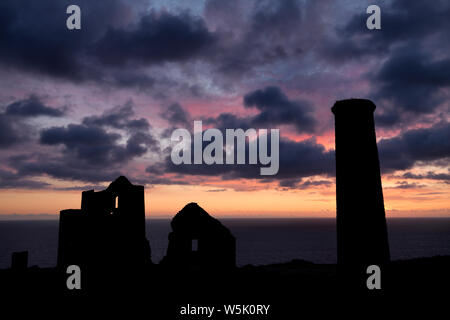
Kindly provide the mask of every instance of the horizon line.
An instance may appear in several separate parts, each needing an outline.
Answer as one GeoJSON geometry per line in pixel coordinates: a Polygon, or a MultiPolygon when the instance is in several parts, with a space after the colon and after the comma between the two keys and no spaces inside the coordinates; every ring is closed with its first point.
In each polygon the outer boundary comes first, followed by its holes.
{"type": "MultiPolygon", "coordinates": [[[[237,219],[258,220],[281,219],[279,220],[290,219],[335,219],[336,215],[330,216],[315,216],[311,215],[303,216],[292,216],[283,215],[279,216],[267,215],[268,216],[260,215],[210,215],[217,219],[226,220],[237,219]]],[[[55,221],[59,220],[59,214],[0,214],[0,221],[55,221]]],[[[386,215],[386,219],[411,219],[418,218],[416,219],[437,218],[450,218],[450,214],[448,215],[400,215],[396,216],[390,215],[386,215]]],[[[145,220],[171,220],[176,214],[172,215],[161,215],[145,216],[145,220]]]]}

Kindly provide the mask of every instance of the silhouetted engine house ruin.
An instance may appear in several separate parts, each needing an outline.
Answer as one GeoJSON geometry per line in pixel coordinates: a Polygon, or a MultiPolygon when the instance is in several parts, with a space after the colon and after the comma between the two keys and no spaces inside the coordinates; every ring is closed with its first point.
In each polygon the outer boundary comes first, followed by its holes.
{"type": "Polygon", "coordinates": [[[145,234],[145,216],[144,187],[139,185],[133,185],[125,177],[121,176],[111,183],[107,189],[97,192],[91,190],[82,192],[81,209],[75,209],[61,210],[60,215],[58,253],[57,263],[59,267],[65,267],[73,264],[87,267],[87,270],[98,271],[112,268],[123,269],[139,268],[151,263],[150,246],[145,234]]]}
{"type": "Polygon", "coordinates": [[[192,269],[227,269],[235,267],[235,238],[227,228],[218,220],[211,216],[196,203],[189,203],[174,217],[171,223],[172,231],[169,235],[169,242],[166,256],[161,263],[170,267],[176,267],[192,269]]]}

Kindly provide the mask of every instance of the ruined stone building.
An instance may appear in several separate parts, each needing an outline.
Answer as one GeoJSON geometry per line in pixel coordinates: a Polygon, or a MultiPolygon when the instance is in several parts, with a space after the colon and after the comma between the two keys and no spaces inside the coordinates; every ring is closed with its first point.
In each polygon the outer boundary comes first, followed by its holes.
{"type": "Polygon", "coordinates": [[[57,263],[59,267],[65,267],[72,264],[78,265],[94,271],[117,269],[134,269],[151,263],[150,246],[145,234],[145,218],[144,187],[139,185],[133,185],[125,177],[121,176],[111,183],[107,189],[97,192],[91,190],[82,192],[81,209],[69,209],[60,211],[58,254],[57,263]]]}
{"type": "Polygon", "coordinates": [[[218,220],[211,216],[196,203],[189,203],[180,211],[176,214],[171,223],[172,231],[169,235],[169,242],[167,252],[161,264],[171,267],[189,269],[208,269],[212,270],[233,268],[236,264],[235,259],[235,238],[227,228],[218,220]]]}

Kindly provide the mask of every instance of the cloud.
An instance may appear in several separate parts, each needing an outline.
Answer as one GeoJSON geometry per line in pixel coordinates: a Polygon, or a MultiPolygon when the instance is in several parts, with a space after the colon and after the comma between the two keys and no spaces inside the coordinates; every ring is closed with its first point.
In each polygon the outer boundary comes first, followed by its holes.
{"type": "Polygon", "coordinates": [[[14,172],[0,169],[0,189],[11,189],[15,188],[26,189],[36,189],[45,188],[51,185],[44,182],[31,180],[23,177],[21,175],[14,172]]]}
{"type": "Polygon", "coordinates": [[[150,126],[149,122],[144,118],[134,119],[135,114],[133,108],[133,104],[130,100],[125,105],[106,110],[100,116],[91,116],[83,118],[81,124],[70,124],[65,127],[53,127],[42,130],[40,137],[40,142],[45,145],[64,145],[63,152],[85,162],[90,163],[104,164],[111,163],[121,163],[142,155],[146,153],[148,149],[157,150],[159,147],[159,143],[149,132],[150,126]],[[120,134],[115,132],[108,132],[106,128],[122,129],[129,136],[125,145],[119,142],[124,137],[120,134]]]}
{"type": "Polygon", "coordinates": [[[132,119],[135,115],[133,102],[130,99],[125,105],[106,110],[99,116],[90,116],[83,118],[82,123],[87,126],[91,126],[108,127],[119,129],[126,129],[130,131],[134,131],[147,130],[151,127],[147,119],[143,118],[136,119],[132,119]]]}
{"type": "MultiPolygon", "coordinates": [[[[445,117],[447,111],[450,67],[447,36],[450,8],[448,1],[437,1],[431,6],[424,1],[392,1],[382,5],[382,30],[370,33],[365,26],[365,5],[338,5],[331,1],[225,1],[206,0],[204,12],[148,9],[148,2],[143,3],[146,10],[138,12],[136,3],[116,0],[96,1],[79,0],[83,12],[82,29],[76,33],[65,29],[66,3],[61,1],[3,0],[0,4],[0,63],[5,79],[11,72],[24,79],[22,90],[35,86],[52,96],[51,85],[62,79],[74,83],[57,85],[56,90],[68,90],[67,94],[96,94],[105,84],[123,88],[113,94],[113,99],[128,93],[131,88],[148,89],[153,98],[162,99],[168,108],[160,115],[171,126],[191,128],[193,119],[190,113],[197,102],[203,105],[217,98],[218,104],[231,107],[217,115],[216,107],[200,115],[198,108],[194,114],[207,125],[219,128],[272,128],[290,126],[298,133],[314,134],[332,122],[319,107],[343,95],[365,95],[377,102],[376,122],[378,126],[403,128],[433,126],[429,128],[409,130],[393,138],[381,140],[379,150],[383,170],[389,172],[408,169],[423,163],[448,164],[445,124],[432,125],[445,117]],[[298,99],[287,92],[301,92],[308,95],[312,101],[298,99]],[[246,110],[236,110],[235,96],[244,96],[242,104],[246,110]],[[195,99],[183,99],[189,90],[195,99]],[[330,35],[328,31],[338,25],[336,34],[330,35]],[[358,15],[347,16],[355,8],[358,15]],[[166,102],[180,101],[171,105],[166,102]]],[[[65,109],[47,106],[33,96],[5,106],[0,116],[0,148],[9,148],[3,158],[13,152],[24,155],[23,159],[11,163],[12,172],[20,172],[24,178],[45,175],[55,178],[96,183],[106,181],[119,174],[141,170],[130,162],[160,148],[149,122],[137,113],[132,102],[79,119],[38,119],[36,126],[52,123],[53,127],[31,127],[34,116],[58,117],[67,116],[65,109]],[[18,144],[35,140],[31,134],[39,130],[39,144],[13,149],[18,144]]],[[[271,180],[285,186],[301,187],[320,180],[312,176],[334,176],[334,152],[313,140],[293,141],[283,137],[281,141],[280,173],[271,180]]],[[[196,166],[177,168],[163,162],[149,167],[148,172],[155,183],[194,183],[183,178],[260,179],[258,166],[196,166]],[[166,173],[176,177],[166,178],[166,173]]],[[[148,91],[135,99],[149,98],[148,91]]],[[[16,93],[4,92],[3,100],[16,93]]],[[[77,96],[73,104],[85,97],[77,96]]]]}
{"type": "Polygon", "coordinates": [[[313,132],[316,124],[315,120],[311,115],[311,105],[305,101],[295,101],[289,100],[287,96],[283,93],[279,87],[266,87],[265,89],[253,91],[244,96],[244,107],[249,108],[255,107],[261,112],[252,119],[252,124],[258,127],[272,125],[277,125],[290,124],[294,125],[298,132],[313,132]]]}
{"type": "Polygon", "coordinates": [[[190,116],[188,112],[182,108],[184,107],[177,103],[173,103],[165,110],[160,114],[162,118],[166,119],[171,125],[178,125],[182,127],[189,127],[192,125],[192,121],[190,116]]]}
{"type": "Polygon", "coordinates": [[[126,148],[117,144],[120,135],[112,133],[108,133],[104,130],[98,127],[90,127],[85,125],[71,124],[66,127],[54,127],[46,129],[41,132],[40,142],[45,145],[62,145],[66,148],[63,151],[71,154],[80,160],[90,163],[108,163],[121,162],[134,155],[128,153],[126,148]]]}
{"type": "Polygon", "coordinates": [[[407,172],[400,176],[401,178],[408,179],[414,179],[419,180],[426,179],[433,180],[450,181],[450,174],[448,173],[437,173],[430,171],[425,174],[416,174],[409,172],[407,172]]]}
{"type": "Polygon", "coordinates": [[[109,0],[93,2],[88,0],[79,0],[75,3],[82,8],[82,30],[71,31],[66,28],[66,9],[69,4],[63,1],[44,0],[40,1],[24,0],[20,4],[13,0],[3,0],[0,5],[0,64],[7,68],[12,68],[32,73],[37,73],[60,79],[64,79],[75,82],[92,81],[127,87],[133,86],[142,87],[150,87],[154,85],[155,79],[142,72],[133,71],[137,65],[148,65],[170,61],[184,61],[206,55],[205,51],[214,44],[215,37],[206,27],[202,19],[186,13],[173,14],[168,12],[151,12],[143,15],[137,12],[141,9],[148,9],[138,1],[129,2],[118,0],[109,0]],[[116,68],[126,66],[122,71],[116,68]]]}
{"type": "Polygon", "coordinates": [[[211,193],[223,192],[227,191],[227,189],[212,189],[205,191],[208,192],[213,192],[211,193]]]}
{"type": "Polygon", "coordinates": [[[429,128],[411,129],[393,138],[380,140],[378,144],[381,168],[385,172],[391,172],[397,170],[405,170],[410,168],[420,162],[433,162],[441,160],[448,165],[448,159],[450,156],[450,142],[448,138],[450,135],[450,123],[439,123],[429,128]]]}
{"type": "Polygon", "coordinates": [[[26,131],[24,133],[24,128],[16,121],[10,117],[0,113],[0,148],[5,148],[10,147],[26,140],[27,136],[26,131]]]}
{"type": "MultiPolygon", "coordinates": [[[[84,58],[85,50],[95,39],[102,28],[102,24],[108,25],[114,18],[114,11],[120,7],[119,1],[107,0],[100,3],[94,3],[90,1],[76,1],[83,9],[83,28],[78,32],[71,32],[65,26],[67,2],[61,1],[42,0],[38,2],[30,0],[26,0],[19,3],[13,0],[4,0],[0,5],[0,63],[9,68],[16,68],[27,71],[36,72],[58,78],[63,78],[76,81],[82,80],[88,77],[94,79],[97,75],[89,69],[84,58]],[[97,19],[101,15],[102,19],[97,19]]],[[[116,20],[121,16],[115,15],[116,20]]]]}
{"type": "MultiPolygon", "coordinates": [[[[259,175],[259,165],[174,165],[171,161],[170,156],[166,156],[163,162],[152,165],[147,168],[147,172],[156,175],[173,174],[185,176],[220,177],[224,180],[239,179],[256,179],[262,181],[277,181],[281,187],[292,188],[305,188],[317,185],[328,185],[331,181],[317,179],[301,180],[308,177],[321,176],[333,177],[335,173],[335,167],[334,150],[327,150],[313,139],[307,139],[298,142],[281,137],[280,142],[280,168],[277,175],[269,177],[259,175]]],[[[387,139],[381,139],[378,144],[381,169],[385,173],[408,169],[420,164],[433,164],[441,166],[448,166],[448,160],[450,156],[450,146],[447,138],[450,134],[450,125],[446,123],[440,123],[431,127],[408,130],[398,136],[387,139]]],[[[447,175],[430,173],[419,178],[442,179],[448,179],[447,175]]],[[[413,176],[406,175],[402,178],[412,178],[413,176]]]]}
{"type": "MultiPolygon", "coordinates": [[[[220,176],[225,180],[242,178],[251,179],[266,179],[283,180],[318,175],[334,175],[334,151],[328,151],[321,145],[316,143],[315,139],[309,139],[297,142],[281,137],[280,144],[280,169],[277,175],[272,178],[260,176],[259,165],[175,165],[171,162],[170,155],[166,154],[163,162],[154,164],[147,167],[146,171],[151,174],[162,175],[166,173],[196,176],[220,176]]],[[[245,108],[255,108],[260,112],[255,115],[241,117],[231,113],[222,113],[215,117],[201,119],[206,124],[217,128],[223,132],[230,128],[240,128],[245,130],[249,128],[272,128],[281,125],[292,125],[300,132],[310,132],[314,130],[315,120],[310,113],[311,108],[309,102],[290,100],[279,87],[267,87],[263,89],[252,91],[244,96],[243,103],[245,108]]],[[[162,115],[172,126],[179,125],[188,128],[192,126],[190,114],[181,105],[174,103],[162,115]]],[[[171,183],[169,177],[154,183],[171,183]]],[[[166,132],[165,136],[169,136],[171,132],[166,132]]],[[[208,142],[203,142],[204,147],[208,142]]]]}
{"type": "Polygon", "coordinates": [[[127,142],[126,146],[127,154],[133,157],[144,155],[148,150],[155,152],[157,152],[160,150],[159,145],[159,141],[153,137],[150,133],[146,132],[134,132],[130,137],[127,142]]]}
{"type": "Polygon", "coordinates": [[[57,117],[62,117],[65,113],[65,109],[64,111],[44,105],[37,97],[32,95],[28,98],[15,101],[6,106],[3,112],[0,113],[0,148],[8,148],[18,144],[23,143],[31,139],[31,133],[32,129],[26,120],[40,116],[57,117]]]}
{"type": "Polygon", "coordinates": [[[381,5],[382,15],[382,29],[375,32],[369,31],[366,27],[366,21],[368,16],[363,9],[349,19],[343,21],[349,21],[342,26],[337,24],[334,37],[330,36],[326,37],[321,46],[320,52],[329,62],[340,63],[355,60],[359,60],[364,57],[373,56],[387,55],[393,47],[399,44],[405,44],[405,42],[413,41],[417,49],[420,48],[420,42],[428,41],[432,37],[442,45],[446,45],[446,31],[450,26],[448,19],[450,12],[450,6],[447,0],[438,0],[434,2],[432,7],[426,1],[414,1],[414,4],[407,0],[395,0],[381,5]]]}
{"type": "MultiPolygon", "coordinates": [[[[228,128],[241,128],[245,130],[249,128],[276,128],[282,125],[291,125],[300,133],[310,133],[314,132],[317,122],[312,115],[312,106],[310,102],[299,100],[290,100],[279,87],[270,86],[263,89],[256,90],[248,93],[243,97],[243,104],[245,109],[255,109],[259,112],[255,115],[242,117],[228,112],[222,113],[215,117],[203,117],[196,120],[202,120],[205,124],[213,126],[223,131],[228,128]]],[[[174,103],[161,113],[160,115],[169,122],[171,126],[190,128],[194,122],[189,112],[178,103],[174,103]]]]}
{"type": "Polygon", "coordinates": [[[227,112],[219,114],[217,117],[211,117],[203,119],[206,124],[210,124],[219,129],[223,131],[228,128],[241,128],[245,130],[253,127],[252,122],[253,117],[241,117],[236,115],[232,113],[227,112]]]}
{"type": "Polygon", "coordinates": [[[314,187],[323,186],[329,186],[333,183],[332,182],[328,180],[313,180],[309,179],[305,181],[301,178],[300,179],[296,178],[292,179],[286,179],[282,180],[279,182],[279,186],[284,190],[293,189],[306,189],[314,187]]]}
{"type": "Polygon", "coordinates": [[[441,103],[445,101],[445,96],[441,94],[442,89],[450,87],[450,59],[433,59],[430,55],[420,51],[420,49],[409,46],[396,49],[389,57],[376,74],[374,80],[376,87],[374,95],[377,100],[388,100],[393,107],[377,118],[383,124],[396,124],[404,112],[417,115],[432,113],[441,103]]]}
{"type": "Polygon", "coordinates": [[[385,106],[380,112],[376,112],[374,116],[377,127],[394,127],[392,126],[397,125],[402,121],[402,117],[401,114],[398,110],[394,108],[390,108],[385,106]]]}
{"type": "Polygon", "coordinates": [[[302,189],[306,189],[311,187],[324,186],[329,186],[333,183],[331,181],[327,180],[306,180],[299,185],[298,188],[302,189]]]}
{"type": "Polygon", "coordinates": [[[210,117],[203,120],[208,124],[214,125],[217,128],[224,130],[228,128],[240,128],[244,129],[253,128],[276,128],[282,125],[292,125],[298,133],[314,133],[317,123],[312,114],[312,106],[308,101],[291,100],[285,95],[279,87],[267,87],[263,89],[253,91],[245,95],[243,99],[244,108],[255,108],[260,112],[255,115],[241,117],[231,113],[222,113],[216,117],[210,117]]]}
{"type": "Polygon", "coordinates": [[[397,181],[396,184],[397,185],[393,187],[389,187],[387,188],[394,189],[414,189],[426,187],[424,186],[426,185],[414,183],[410,183],[406,181],[397,181]]]}
{"type": "Polygon", "coordinates": [[[194,57],[209,47],[214,43],[214,36],[210,33],[201,19],[192,17],[186,13],[181,14],[177,16],[164,12],[159,14],[152,12],[141,18],[136,27],[128,30],[110,28],[106,33],[94,46],[94,55],[101,63],[112,66],[122,66],[130,62],[141,64],[149,64],[170,61],[182,61],[194,57]]]}
{"type": "Polygon", "coordinates": [[[126,169],[119,166],[115,163],[96,163],[81,161],[76,157],[73,157],[69,154],[58,155],[53,155],[38,153],[29,153],[16,156],[10,157],[9,161],[9,165],[16,170],[18,175],[22,177],[43,176],[47,176],[58,179],[65,180],[72,180],[81,181],[89,183],[96,183],[112,181],[119,176],[125,174],[126,169]]]}
{"type": "Polygon", "coordinates": [[[309,139],[298,142],[282,138],[280,140],[279,155],[280,165],[278,173],[273,176],[260,176],[260,164],[255,165],[245,164],[241,165],[233,164],[226,164],[220,165],[216,164],[208,165],[204,164],[200,165],[176,165],[172,163],[170,155],[166,156],[163,162],[158,163],[148,166],[146,171],[154,175],[174,174],[184,176],[185,181],[187,176],[220,177],[224,180],[239,179],[253,179],[271,181],[283,181],[294,179],[300,180],[301,178],[319,175],[334,176],[335,172],[334,165],[334,150],[327,151],[322,145],[316,143],[315,139],[309,139]]]}
{"type": "Polygon", "coordinates": [[[46,106],[40,101],[40,99],[35,96],[32,96],[27,99],[16,101],[10,104],[6,107],[5,114],[8,115],[23,117],[48,116],[51,117],[60,117],[64,115],[64,111],[54,108],[46,106]]]}
{"type": "Polygon", "coordinates": [[[108,78],[103,78],[102,81],[122,88],[136,88],[142,91],[147,91],[154,88],[158,81],[159,80],[152,76],[145,73],[145,71],[135,70],[128,70],[125,68],[121,68],[116,70],[110,70],[108,78]]]}
{"type": "Polygon", "coordinates": [[[289,32],[298,25],[299,22],[303,20],[302,13],[302,9],[297,1],[287,0],[280,3],[262,2],[256,4],[256,9],[253,14],[251,19],[252,29],[256,32],[267,37],[276,38],[285,36],[289,32]]]}
{"type": "Polygon", "coordinates": [[[280,61],[292,59],[301,59],[307,55],[308,50],[312,49],[322,36],[321,18],[331,1],[297,1],[293,0],[277,1],[243,1],[235,0],[224,3],[220,1],[207,1],[205,8],[205,20],[215,29],[218,40],[217,49],[212,52],[207,60],[211,62],[216,70],[223,76],[244,77],[261,67],[274,64],[280,61]]]}
{"type": "Polygon", "coordinates": [[[150,150],[155,152],[159,150],[159,143],[150,132],[151,127],[147,120],[142,118],[136,120],[132,104],[127,104],[104,111],[101,115],[86,117],[79,123],[72,123],[66,126],[57,126],[44,129],[40,131],[40,146],[49,149],[46,153],[37,151],[10,156],[7,160],[8,165],[23,177],[27,177],[47,175],[53,178],[67,180],[76,180],[91,183],[97,183],[109,181],[120,175],[126,174],[131,169],[126,165],[134,159],[143,156],[150,150]]]}
{"type": "Polygon", "coordinates": [[[380,5],[382,12],[381,30],[371,31],[365,27],[367,15],[363,7],[358,6],[357,14],[345,20],[344,24],[336,23],[333,31],[325,36],[317,49],[317,57],[327,65],[341,66],[345,63],[348,67],[367,70],[353,80],[369,83],[370,91],[366,96],[378,102],[379,111],[375,116],[378,127],[391,127],[401,124],[410,126],[418,122],[417,115],[432,115],[438,110],[448,108],[448,91],[450,84],[450,60],[447,53],[450,49],[446,30],[450,27],[448,16],[450,12],[450,2],[443,0],[437,0],[432,7],[425,1],[394,0],[380,5]]]}

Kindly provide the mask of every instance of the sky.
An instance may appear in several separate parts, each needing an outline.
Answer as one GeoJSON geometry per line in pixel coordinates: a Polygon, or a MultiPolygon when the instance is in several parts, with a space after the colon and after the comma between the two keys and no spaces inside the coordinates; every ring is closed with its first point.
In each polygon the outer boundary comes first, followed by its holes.
{"type": "Polygon", "coordinates": [[[0,218],[13,214],[22,215],[56,214],[64,208],[80,208],[81,190],[101,190],[121,174],[127,176],[132,183],[145,185],[146,216],[151,217],[171,217],[189,202],[196,202],[214,216],[255,217],[334,217],[335,213],[334,121],[330,109],[336,100],[367,97],[376,103],[375,119],[385,204],[388,217],[415,217],[450,216],[450,103],[450,43],[448,39],[450,5],[448,1],[353,1],[310,0],[259,1],[253,0],[129,1],[1,0],[0,5],[0,218]],[[280,170],[273,176],[259,176],[259,165],[174,165],[170,158],[172,132],[177,128],[192,129],[194,120],[202,120],[206,128],[280,128],[280,170]],[[381,7],[381,30],[366,29],[366,7],[375,3],[381,7]],[[71,3],[81,7],[81,30],[68,30],[66,9],[71,3]]]}

